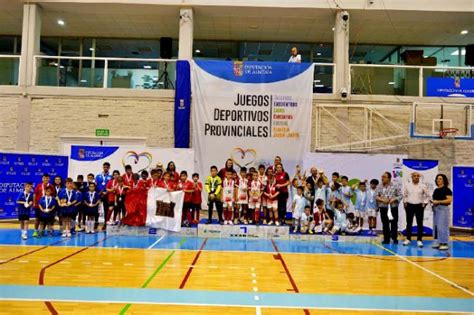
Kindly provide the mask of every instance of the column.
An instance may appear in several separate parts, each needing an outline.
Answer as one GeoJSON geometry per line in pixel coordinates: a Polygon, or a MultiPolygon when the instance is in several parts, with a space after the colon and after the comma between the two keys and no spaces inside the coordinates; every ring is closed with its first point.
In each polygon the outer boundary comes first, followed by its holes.
{"type": "Polygon", "coordinates": [[[345,89],[348,93],[349,91],[349,25],[350,17],[348,11],[339,11],[335,17],[334,36],[333,59],[336,66],[336,84],[335,91],[337,95],[341,95],[342,90],[345,89]]]}
{"type": "MultiPolygon", "coordinates": [[[[341,100],[346,101],[350,91],[349,82],[349,23],[350,17],[348,11],[338,11],[335,17],[334,36],[333,61],[336,65],[336,69],[335,73],[336,77],[336,83],[335,92],[337,96],[341,98],[341,100]],[[343,92],[347,93],[345,97],[343,96],[343,92]]],[[[348,107],[344,106],[336,108],[334,113],[341,123],[350,128],[349,121],[349,112],[348,107]]],[[[340,128],[336,138],[337,144],[347,143],[351,140],[350,133],[345,128],[340,128]]]]}
{"type": "Polygon", "coordinates": [[[27,88],[34,85],[34,76],[36,72],[34,60],[34,56],[40,53],[41,16],[41,8],[36,4],[24,4],[23,9],[22,46],[20,59],[19,84],[23,91],[23,95],[19,96],[19,100],[17,122],[17,129],[16,150],[21,151],[29,151],[30,136],[32,100],[27,93],[27,88]]]}
{"type": "Polygon", "coordinates": [[[191,60],[193,56],[193,10],[190,8],[186,9],[180,9],[179,32],[179,42],[178,55],[178,59],[183,60],[191,60]]]}

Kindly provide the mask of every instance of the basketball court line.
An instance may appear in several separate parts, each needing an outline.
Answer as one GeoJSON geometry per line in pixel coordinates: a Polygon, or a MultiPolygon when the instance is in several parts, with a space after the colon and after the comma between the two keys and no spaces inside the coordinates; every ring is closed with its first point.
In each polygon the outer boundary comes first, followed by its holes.
{"type": "MultiPolygon", "coordinates": [[[[39,276],[38,283],[40,286],[44,286],[44,282],[46,270],[51,267],[59,263],[63,262],[67,259],[76,255],[102,242],[106,240],[110,236],[106,236],[106,237],[92,244],[77,251],[45,266],[41,268],[39,276]]],[[[58,313],[50,301],[46,301],[44,302],[51,314],[55,315],[59,314],[58,313]]]]}
{"type": "Polygon", "coordinates": [[[379,244],[375,243],[372,243],[376,246],[385,250],[393,255],[410,264],[436,277],[441,280],[458,289],[474,297],[474,292],[471,291],[446,278],[424,267],[419,264],[408,259],[390,250],[379,244]]]}
{"type": "MultiPolygon", "coordinates": [[[[67,240],[65,239],[63,239],[50,244],[49,244],[35,250],[30,251],[26,253],[13,257],[7,260],[1,261],[0,260],[0,265],[5,264],[12,261],[26,256],[34,253],[45,249],[49,247],[63,242],[67,240]]],[[[72,238],[71,236],[70,240],[72,238]]]]}
{"type": "MultiPolygon", "coordinates": [[[[275,258],[276,259],[280,260],[281,263],[283,267],[290,282],[295,293],[300,293],[295,281],[294,280],[285,262],[283,257],[279,251],[279,249],[277,245],[273,239],[271,239],[272,244],[277,254],[275,258]]],[[[309,315],[310,313],[308,309],[304,309],[303,312],[304,310],[305,315],[309,315]]]]}
{"type": "Polygon", "coordinates": [[[255,292],[223,291],[209,291],[170,289],[156,289],[88,287],[42,286],[14,285],[0,285],[1,301],[39,301],[97,303],[143,304],[224,307],[248,307],[296,309],[318,309],[358,311],[430,312],[461,313],[472,314],[474,310],[474,300],[470,298],[439,298],[404,296],[385,296],[334,294],[278,293],[260,293],[258,300],[254,299],[255,292]]]}
{"type": "Polygon", "coordinates": [[[166,235],[162,235],[159,239],[149,246],[147,249],[151,249],[161,241],[165,236],[166,235]]]}
{"type": "Polygon", "coordinates": [[[179,289],[183,289],[193,269],[197,263],[198,260],[201,254],[203,249],[205,246],[207,242],[208,238],[205,238],[191,264],[188,269],[188,270],[181,283],[179,287],[179,289]]]}
{"type": "MultiPolygon", "coordinates": [[[[143,285],[141,287],[142,289],[146,288],[149,284],[163,268],[168,262],[179,248],[186,240],[186,238],[182,238],[176,249],[171,252],[162,262],[155,270],[147,279],[143,285]]],[[[127,303],[122,309],[119,314],[122,315],[126,313],[132,305],[132,303],[127,303]]]]}

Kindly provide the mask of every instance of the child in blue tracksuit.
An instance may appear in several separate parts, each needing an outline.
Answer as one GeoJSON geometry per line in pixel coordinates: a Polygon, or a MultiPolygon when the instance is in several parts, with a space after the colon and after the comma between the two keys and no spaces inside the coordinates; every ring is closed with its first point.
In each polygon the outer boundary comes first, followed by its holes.
{"type": "Polygon", "coordinates": [[[376,179],[372,179],[370,182],[370,186],[368,190],[367,191],[367,206],[366,204],[368,218],[369,228],[369,234],[376,235],[376,231],[375,231],[377,220],[377,214],[378,208],[376,198],[376,189],[380,182],[376,179]]]}
{"type": "Polygon", "coordinates": [[[367,210],[368,194],[366,185],[366,181],[364,181],[359,183],[357,187],[354,187],[354,193],[356,197],[356,201],[354,206],[355,210],[354,212],[356,224],[362,229],[364,221],[364,219],[367,215],[367,210]]]}
{"type": "Polygon", "coordinates": [[[41,197],[39,202],[40,216],[39,218],[40,222],[40,231],[39,235],[44,235],[44,230],[48,229],[51,236],[53,233],[53,228],[56,212],[57,203],[55,198],[52,195],[52,187],[47,187],[45,192],[45,196],[41,197]]]}
{"type": "Polygon", "coordinates": [[[63,230],[62,237],[71,237],[71,221],[74,215],[75,215],[77,199],[77,194],[74,189],[74,183],[72,178],[66,178],[66,187],[60,191],[58,196],[60,212],[63,219],[63,230]]]}
{"type": "Polygon", "coordinates": [[[334,211],[334,225],[332,230],[331,231],[332,234],[340,233],[344,233],[347,231],[348,225],[346,213],[345,206],[343,202],[339,200],[335,202],[334,211]]]}
{"type": "Polygon", "coordinates": [[[95,218],[98,212],[98,206],[101,200],[99,195],[96,191],[96,184],[92,182],[88,187],[88,192],[85,192],[83,196],[84,204],[84,214],[86,217],[86,222],[85,233],[95,233],[95,218]]]}
{"type": "Polygon", "coordinates": [[[335,218],[334,217],[335,204],[337,201],[341,201],[340,184],[336,182],[332,182],[334,183],[331,183],[330,189],[327,190],[327,199],[326,208],[331,219],[335,218]]]}
{"type": "Polygon", "coordinates": [[[24,187],[24,189],[18,196],[16,202],[18,205],[18,219],[20,222],[21,234],[21,238],[25,241],[27,238],[28,225],[30,217],[33,204],[33,194],[32,189],[33,185],[31,182],[27,182],[24,187]]]}

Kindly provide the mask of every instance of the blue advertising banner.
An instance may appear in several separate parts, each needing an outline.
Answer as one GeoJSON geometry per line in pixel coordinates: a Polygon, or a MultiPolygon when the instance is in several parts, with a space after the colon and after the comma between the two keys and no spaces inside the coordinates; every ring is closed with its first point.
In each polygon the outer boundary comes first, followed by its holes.
{"type": "Polygon", "coordinates": [[[452,227],[474,229],[474,224],[473,218],[474,214],[474,166],[453,166],[452,171],[453,192],[452,217],[452,227]]]}
{"type": "Polygon", "coordinates": [[[426,96],[456,97],[474,97],[474,79],[470,78],[444,78],[429,77],[427,80],[426,92],[426,96]]]}
{"type": "Polygon", "coordinates": [[[176,67],[176,79],[175,102],[175,107],[174,114],[175,112],[174,126],[175,144],[175,148],[189,148],[190,140],[190,136],[191,92],[190,65],[188,61],[178,59],[176,67]]]}
{"type": "Polygon", "coordinates": [[[9,153],[0,153],[0,219],[13,218],[17,218],[17,211],[16,200],[19,194],[23,189],[24,183],[30,181],[36,184],[40,183],[43,174],[48,173],[53,178],[56,176],[67,177],[68,169],[68,156],[9,153]]]}

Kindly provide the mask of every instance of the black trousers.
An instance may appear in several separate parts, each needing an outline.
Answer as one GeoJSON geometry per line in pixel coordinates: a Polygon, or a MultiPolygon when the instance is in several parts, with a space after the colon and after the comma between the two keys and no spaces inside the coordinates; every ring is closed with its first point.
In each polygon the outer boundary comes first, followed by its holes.
{"type": "Polygon", "coordinates": [[[208,204],[208,219],[211,223],[212,221],[212,217],[214,205],[214,203],[217,210],[219,222],[222,222],[223,220],[222,216],[223,210],[223,206],[222,202],[215,200],[213,201],[209,201],[208,204]]]}
{"type": "Polygon", "coordinates": [[[288,192],[280,192],[277,197],[278,205],[278,217],[280,221],[284,221],[286,217],[287,207],[287,201],[289,196],[288,192]]]}
{"type": "Polygon", "coordinates": [[[417,240],[420,241],[422,240],[423,232],[423,226],[424,208],[422,204],[412,204],[408,203],[406,209],[406,224],[407,222],[406,228],[407,240],[411,240],[412,233],[412,229],[414,216],[416,217],[417,229],[417,240]]]}
{"type": "Polygon", "coordinates": [[[384,242],[389,242],[391,237],[393,241],[397,241],[398,231],[398,206],[391,208],[391,212],[393,217],[393,221],[389,221],[388,215],[388,207],[379,207],[380,212],[381,214],[381,218],[383,226],[383,230],[384,242]]]}

